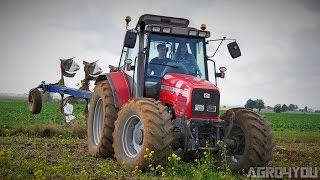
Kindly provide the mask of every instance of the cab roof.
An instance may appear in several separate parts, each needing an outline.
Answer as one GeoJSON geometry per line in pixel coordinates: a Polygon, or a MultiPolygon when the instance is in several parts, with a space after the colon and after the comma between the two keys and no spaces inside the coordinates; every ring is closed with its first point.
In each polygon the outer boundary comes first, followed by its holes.
{"type": "Polygon", "coordinates": [[[165,25],[169,26],[184,27],[188,27],[189,23],[189,20],[184,18],[180,18],[174,17],[164,16],[149,14],[145,14],[141,16],[140,17],[137,23],[136,28],[140,26],[138,25],[142,22],[144,22],[146,26],[147,25],[152,24],[165,25]]]}

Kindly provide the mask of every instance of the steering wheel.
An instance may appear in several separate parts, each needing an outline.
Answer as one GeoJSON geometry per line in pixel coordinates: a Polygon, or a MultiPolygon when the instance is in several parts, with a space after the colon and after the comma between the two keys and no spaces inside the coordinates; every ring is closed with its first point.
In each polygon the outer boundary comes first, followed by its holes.
{"type": "Polygon", "coordinates": [[[203,74],[199,71],[197,69],[196,75],[200,77],[201,78],[203,74]]]}
{"type": "Polygon", "coordinates": [[[185,65],[184,65],[180,63],[174,62],[170,62],[165,65],[168,65],[164,70],[161,75],[163,77],[165,74],[173,72],[177,72],[185,74],[189,74],[189,72],[185,65]]]}

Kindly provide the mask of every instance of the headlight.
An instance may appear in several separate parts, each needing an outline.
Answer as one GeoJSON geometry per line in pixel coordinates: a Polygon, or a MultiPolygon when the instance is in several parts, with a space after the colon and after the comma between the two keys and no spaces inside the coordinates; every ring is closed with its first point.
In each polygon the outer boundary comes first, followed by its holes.
{"type": "Polygon", "coordinates": [[[204,105],[196,104],[195,105],[195,109],[193,110],[198,111],[204,111],[204,105]]]}
{"type": "Polygon", "coordinates": [[[152,29],[152,31],[156,32],[160,32],[161,28],[158,26],[153,26],[152,29]]]}
{"type": "Polygon", "coordinates": [[[196,36],[197,35],[197,31],[195,30],[190,30],[189,33],[190,36],[196,36]]]}
{"type": "Polygon", "coordinates": [[[216,106],[212,105],[207,105],[207,111],[210,112],[216,112],[216,106]]]}
{"type": "Polygon", "coordinates": [[[203,31],[199,31],[199,35],[198,33],[199,37],[206,37],[207,33],[208,32],[203,31]]]}
{"type": "Polygon", "coordinates": [[[171,32],[171,28],[167,27],[164,27],[163,30],[164,33],[170,33],[171,32]]]}

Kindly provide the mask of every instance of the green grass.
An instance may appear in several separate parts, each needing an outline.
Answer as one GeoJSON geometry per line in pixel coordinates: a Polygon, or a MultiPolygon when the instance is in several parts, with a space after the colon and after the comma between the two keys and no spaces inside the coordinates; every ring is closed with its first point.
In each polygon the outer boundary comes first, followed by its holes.
{"type": "Polygon", "coordinates": [[[312,113],[262,113],[271,123],[272,129],[275,131],[307,131],[320,132],[320,114],[312,113]]]}
{"type": "MultiPolygon", "coordinates": [[[[0,101],[0,123],[9,126],[20,124],[24,125],[41,124],[55,124],[60,125],[65,124],[64,118],[60,112],[60,105],[57,103],[43,103],[41,113],[37,115],[31,114],[28,109],[28,102],[24,101],[7,100],[5,101],[0,101]]],[[[77,121],[85,121],[84,112],[84,104],[74,104],[74,114],[77,118],[77,121]]]]}
{"type": "MultiPolygon", "coordinates": [[[[44,103],[40,114],[36,115],[29,114],[28,105],[26,101],[14,101],[7,100],[0,102],[0,176],[8,179],[59,178],[84,179],[153,179],[214,179],[219,178],[234,179],[243,178],[212,166],[208,166],[204,161],[200,163],[190,163],[180,162],[167,165],[161,172],[149,170],[143,173],[138,171],[132,172],[124,170],[118,166],[114,159],[106,158],[98,158],[92,157],[88,154],[86,144],[86,124],[83,110],[85,105],[77,103],[74,107],[74,114],[77,118],[71,124],[66,124],[64,118],[61,114],[57,103],[44,103]],[[162,176],[162,172],[166,173],[162,176]]],[[[277,147],[276,147],[273,160],[269,166],[282,166],[287,167],[298,166],[303,167],[310,166],[315,167],[320,167],[320,160],[316,158],[320,153],[320,114],[286,113],[262,113],[271,123],[277,147]]]]}
{"type": "Polygon", "coordinates": [[[320,145],[320,132],[308,132],[290,131],[274,131],[274,134],[276,141],[280,142],[291,143],[316,143],[320,145]]]}
{"type": "MultiPolygon", "coordinates": [[[[42,109],[41,113],[37,115],[32,115],[28,110],[28,103],[25,101],[7,100],[5,101],[0,101],[0,123],[9,126],[20,124],[24,125],[43,124],[51,124],[64,125],[65,123],[64,117],[60,114],[59,103],[44,103],[42,109]]],[[[312,113],[262,113],[271,123],[273,131],[307,131],[320,132],[320,114],[312,113]]],[[[77,118],[76,121],[83,123],[85,123],[85,119],[83,111],[85,106],[82,104],[74,104],[74,114],[77,118]]]]}

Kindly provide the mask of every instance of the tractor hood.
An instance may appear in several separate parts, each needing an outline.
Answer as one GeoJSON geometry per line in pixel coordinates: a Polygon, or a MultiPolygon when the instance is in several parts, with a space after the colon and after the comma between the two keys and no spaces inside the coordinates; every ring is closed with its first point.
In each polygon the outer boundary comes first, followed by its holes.
{"type": "Polygon", "coordinates": [[[218,88],[212,83],[206,80],[201,79],[193,76],[179,73],[169,73],[164,76],[162,81],[162,85],[173,87],[183,90],[202,89],[207,89],[218,90],[218,88]]]}
{"type": "Polygon", "coordinates": [[[189,120],[194,119],[211,120],[218,119],[219,106],[220,98],[220,94],[218,88],[213,84],[208,81],[189,75],[177,73],[168,73],[162,78],[160,94],[159,98],[161,102],[172,106],[176,117],[179,118],[184,117],[189,120]],[[202,104],[205,109],[201,112],[195,112],[195,104],[202,104]],[[206,109],[208,109],[209,106],[210,111],[206,109]]]}

